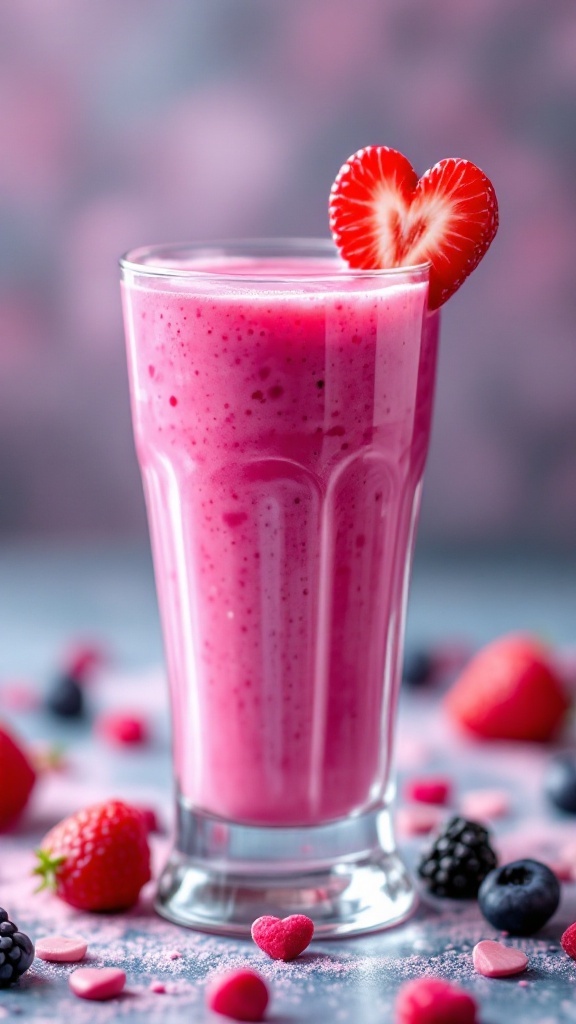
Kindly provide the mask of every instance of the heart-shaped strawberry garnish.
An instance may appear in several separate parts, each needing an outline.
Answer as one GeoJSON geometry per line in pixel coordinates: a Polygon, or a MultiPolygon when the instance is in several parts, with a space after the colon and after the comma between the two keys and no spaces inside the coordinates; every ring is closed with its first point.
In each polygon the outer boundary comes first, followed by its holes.
{"type": "Polygon", "coordinates": [[[273,959],[287,961],[293,960],[306,949],[312,939],[314,931],[314,925],[311,919],[304,915],[298,914],[281,919],[271,916],[263,916],[254,921],[251,930],[253,940],[259,947],[273,959]]]}
{"type": "Polygon", "coordinates": [[[483,257],[496,233],[498,225],[498,206],[494,189],[486,175],[470,161],[457,158],[443,159],[419,178],[406,157],[391,148],[369,146],[352,155],[338,173],[330,194],[330,225],[336,245],[350,267],[360,269],[380,269],[416,265],[429,262],[431,266],[429,304],[432,309],[440,306],[454,293],[483,257]]]}

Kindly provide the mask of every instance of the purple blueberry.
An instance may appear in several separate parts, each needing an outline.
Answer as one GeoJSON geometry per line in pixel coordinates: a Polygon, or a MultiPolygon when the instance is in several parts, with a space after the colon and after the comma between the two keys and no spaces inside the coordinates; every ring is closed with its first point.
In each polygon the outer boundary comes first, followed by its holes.
{"type": "Polygon", "coordinates": [[[515,935],[530,935],[538,931],[550,919],[557,909],[560,901],[560,885],[555,875],[549,867],[542,863],[532,859],[524,859],[509,863],[490,872],[481,884],[478,895],[480,909],[485,918],[497,929],[515,935]]]}
{"type": "Polygon", "coordinates": [[[576,755],[568,753],[564,753],[556,756],[549,761],[545,774],[544,789],[549,801],[562,810],[575,814],[576,810],[576,755]]]}
{"type": "Polygon", "coordinates": [[[46,705],[49,711],[60,718],[81,718],[84,713],[84,697],[82,689],[79,684],[73,676],[66,674],[58,678],[51,689],[47,697],[46,705]]]}

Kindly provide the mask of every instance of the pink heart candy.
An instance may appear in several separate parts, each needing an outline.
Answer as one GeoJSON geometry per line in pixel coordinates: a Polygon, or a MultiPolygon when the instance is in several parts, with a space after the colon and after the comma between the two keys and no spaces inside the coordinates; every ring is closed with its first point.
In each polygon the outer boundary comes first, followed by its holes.
{"type": "Polygon", "coordinates": [[[81,960],[85,956],[87,949],[87,941],[77,938],[69,938],[57,935],[52,935],[37,940],[35,948],[36,956],[45,961],[62,962],[73,962],[81,960]]]}
{"type": "Polygon", "coordinates": [[[74,971],[69,978],[69,985],[74,994],[81,998],[92,1000],[105,1000],[120,994],[124,987],[126,979],[125,972],[118,968],[81,968],[74,971]]]}
{"type": "Polygon", "coordinates": [[[504,977],[520,973],[526,969],[528,962],[528,958],[524,952],[519,949],[505,946],[497,941],[489,940],[482,940],[473,948],[473,962],[475,970],[480,974],[486,977],[504,977]]]}
{"type": "Polygon", "coordinates": [[[281,919],[271,916],[263,916],[254,921],[251,930],[253,940],[259,947],[273,959],[287,961],[293,960],[306,949],[312,939],[314,931],[314,925],[311,919],[304,915],[298,914],[281,919]]]}

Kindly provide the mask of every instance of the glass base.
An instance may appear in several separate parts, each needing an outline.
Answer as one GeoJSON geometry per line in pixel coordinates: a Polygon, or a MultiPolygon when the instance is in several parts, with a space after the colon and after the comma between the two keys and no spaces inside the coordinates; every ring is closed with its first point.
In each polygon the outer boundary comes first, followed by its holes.
{"type": "Polygon", "coordinates": [[[223,935],[249,936],[252,922],[261,915],[283,917],[300,912],[313,919],[316,935],[324,938],[360,934],[386,928],[405,920],[415,908],[416,894],[409,875],[394,846],[389,812],[386,808],[323,825],[300,827],[265,827],[237,825],[192,809],[181,798],[178,802],[177,842],[159,881],[155,908],[161,915],[181,925],[223,935]]]}

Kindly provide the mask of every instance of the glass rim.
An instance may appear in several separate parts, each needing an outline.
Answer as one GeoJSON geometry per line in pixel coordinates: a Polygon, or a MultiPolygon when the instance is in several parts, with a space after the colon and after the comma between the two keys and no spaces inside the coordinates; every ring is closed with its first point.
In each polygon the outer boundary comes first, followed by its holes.
{"type": "Polygon", "coordinates": [[[393,279],[407,274],[421,278],[428,278],[431,262],[403,265],[398,267],[361,269],[347,266],[342,259],[332,239],[315,237],[256,237],[205,241],[156,244],[131,248],[120,257],[119,263],[122,271],[153,278],[172,278],[245,282],[252,281],[267,282],[340,281],[344,280],[393,279]],[[212,268],[208,269],[160,264],[159,259],[220,258],[230,256],[249,259],[257,255],[262,258],[289,258],[294,256],[339,261],[333,272],[323,268],[316,273],[307,270],[301,272],[280,271],[276,274],[268,272],[262,274],[247,264],[246,273],[238,272],[231,273],[212,268]]]}

